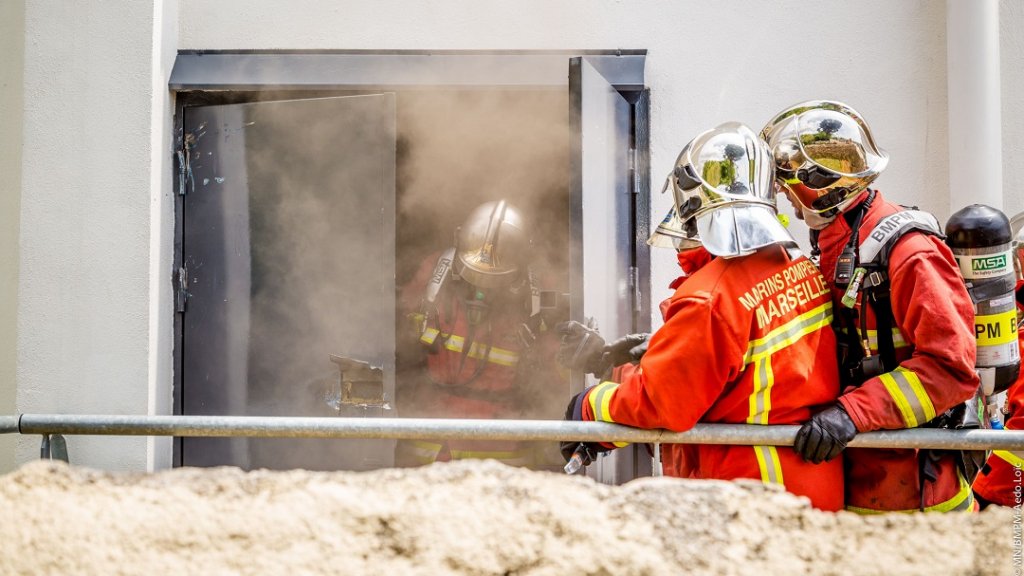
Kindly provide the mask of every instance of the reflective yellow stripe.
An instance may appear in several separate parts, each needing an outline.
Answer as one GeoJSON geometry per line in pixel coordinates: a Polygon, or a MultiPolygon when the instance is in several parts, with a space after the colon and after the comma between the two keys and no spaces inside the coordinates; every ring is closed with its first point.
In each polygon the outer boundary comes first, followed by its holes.
{"type": "Polygon", "coordinates": [[[1017,452],[1001,450],[993,450],[992,455],[997,457],[1017,468],[1024,468],[1024,452],[1017,452]]]}
{"type": "MultiPolygon", "coordinates": [[[[975,511],[975,501],[973,492],[970,486],[958,471],[957,474],[960,487],[957,493],[953,497],[946,501],[935,505],[924,508],[924,512],[971,512],[975,511]]],[[[872,515],[892,512],[905,513],[913,513],[919,511],[918,508],[903,510],[877,510],[850,506],[846,506],[846,510],[860,514],[867,515],[872,515]]]]}
{"type": "MultiPolygon", "coordinates": [[[[901,348],[911,346],[904,337],[901,331],[897,328],[892,328],[892,336],[894,348],[901,348]]],[[[869,346],[872,351],[877,351],[879,346],[878,339],[877,330],[867,330],[867,338],[869,346]]],[[[857,330],[859,339],[864,340],[864,332],[858,328],[857,330]]]]}
{"type": "Polygon", "coordinates": [[[750,412],[746,420],[748,424],[755,424],[768,425],[768,414],[771,408],[771,389],[774,384],[774,374],[772,368],[770,355],[756,359],[754,363],[753,391],[749,399],[749,406],[750,412]]]}
{"type": "Polygon", "coordinates": [[[804,336],[831,324],[832,318],[832,305],[830,301],[818,307],[795,318],[782,326],[773,330],[763,337],[749,343],[744,362],[746,364],[765,356],[769,356],[797,341],[804,336]]]}
{"type": "MultiPolygon", "coordinates": [[[[605,381],[595,386],[588,394],[587,398],[595,421],[614,423],[614,419],[611,417],[609,408],[611,399],[619,385],[616,383],[605,381]]],[[[612,442],[615,447],[623,447],[629,444],[625,442],[612,442]]]]}
{"type": "Polygon", "coordinates": [[[439,333],[438,329],[426,329],[421,336],[420,341],[424,343],[429,345],[434,343],[439,333]]]}
{"type": "Polygon", "coordinates": [[[781,464],[779,459],[777,450],[775,446],[752,446],[756,456],[761,476],[762,482],[766,484],[775,484],[784,485],[784,481],[781,464]]]}
{"type": "MultiPolygon", "coordinates": [[[[504,366],[513,366],[517,364],[519,357],[518,353],[508,350],[492,346],[489,351],[487,358],[489,362],[504,366]]],[[[453,335],[448,337],[445,343],[445,348],[450,351],[458,353],[462,352],[465,341],[463,337],[453,335]]],[[[439,334],[438,329],[428,328],[421,336],[420,341],[426,344],[433,344],[439,334]]],[[[472,345],[468,356],[475,359],[479,359],[483,357],[483,350],[487,348],[475,342],[472,345]]]]}
{"type": "Polygon", "coordinates": [[[428,464],[436,461],[437,456],[442,447],[442,444],[423,441],[412,440],[407,443],[406,447],[407,451],[411,453],[417,463],[424,464],[428,464]]]}
{"type": "MultiPolygon", "coordinates": [[[[750,342],[744,361],[744,366],[753,363],[753,389],[749,399],[749,414],[745,422],[751,424],[768,425],[771,407],[771,391],[774,384],[774,372],[772,368],[771,357],[774,353],[793,344],[805,336],[832,324],[832,302],[826,302],[771,331],[763,337],[750,342]]],[[[762,481],[767,484],[784,484],[782,469],[777,450],[774,446],[752,446],[757,459],[762,481]]]]}
{"type": "Polygon", "coordinates": [[[896,370],[879,376],[879,378],[899,409],[907,428],[913,428],[919,426],[935,418],[936,414],[935,409],[927,393],[924,389],[917,375],[912,371],[899,366],[896,370]]]}

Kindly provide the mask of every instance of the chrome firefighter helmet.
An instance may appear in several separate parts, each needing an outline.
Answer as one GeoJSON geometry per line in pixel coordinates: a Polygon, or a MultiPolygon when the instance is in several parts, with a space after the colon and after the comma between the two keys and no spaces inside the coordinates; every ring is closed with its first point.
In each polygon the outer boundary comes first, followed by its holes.
{"type": "Polygon", "coordinates": [[[525,227],[524,219],[519,211],[504,200],[483,203],[475,209],[457,231],[453,274],[482,289],[505,288],[524,276],[525,262],[529,252],[531,241],[525,227]]]}
{"type": "Polygon", "coordinates": [[[692,217],[684,223],[678,216],[675,206],[672,206],[647,240],[647,244],[654,247],[673,248],[679,251],[700,247],[701,243],[696,226],[696,222],[692,217]]]}
{"type": "Polygon", "coordinates": [[[836,214],[841,204],[854,197],[869,186],[888,165],[888,154],[876,146],[869,128],[860,114],[845,104],[833,101],[817,100],[797,104],[777,114],[762,130],[761,135],[770,147],[775,166],[777,182],[807,211],[828,217],[836,214]]]}
{"type": "Polygon", "coordinates": [[[749,127],[737,122],[727,122],[699,135],[686,145],[680,153],[665,185],[673,190],[675,210],[684,229],[691,221],[695,223],[697,238],[712,255],[730,257],[749,254],[764,246],[780,243],[795,247],[796,243],[777,218],[773,167],[767,146],[749,127]]]}

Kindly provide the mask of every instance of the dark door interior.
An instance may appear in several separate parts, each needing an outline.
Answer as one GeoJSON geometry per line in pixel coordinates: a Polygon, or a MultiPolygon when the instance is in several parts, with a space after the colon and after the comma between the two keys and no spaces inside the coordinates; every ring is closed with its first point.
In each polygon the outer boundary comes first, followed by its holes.
{"type": "MultiPolygon", "coordinates": [[[[585,57],[568,59],[567,82],[558,86],[400,89],[384,94],[361,91],[196,92],[184,95],[182,114],[184,190],[181,205],[181,266],[185,269],[187,300],[180,322],[178,413],[191,415],[398,416],[412,412],[403,397],[403,376],[396,376],[396,340],[407,323],[400,297],[416,269],[452,243],[454,232],[475,205],[503,198],[522,210],[534,229],[533,264],[542,274],[543,289],[569,294],[568,318],[594,318],[607,339],[643,328],[638,283],[646,282],[646,265],[637,273],[637,209],[647,194],[638,194],[631,153],[636,131],[636,106],[607,80],[608,61],[597,67],[585,57]],[[387,407],[337,407],[338,372],[331,355],[359,359],[382,369],[387,407]]],[[[176,455],[182,465],[361,470],[391,465],[394,441],[182,438],[176,455]]],[[[580,377],[543,391],[525,418],[561,419],[567,399],[584,384],[580,377]]],[[[644,459],[630,448],[592,467],[603,482],[623,482],[645,473],[644,459]]]]}
{"type": "MultiPolygon", "coordinates": [[[[191,107],[183,113],[189,187],[183,203],[182,261],[188,277],[182,341],[182,413],[194,415],[332,416],[339,412],[330,395],[339,375],[331,354],[361,360],[383,369],[385,395],[393,397],[394,331],[395,107],[392,94],[191,107]]],[[[332,442],[328,440],[184,438],[181,447],[182,465],[235,465],[248,468],[366,469],[389,465],[389,441],[332,442]]],[[[385,416],[387,411],[382,407],[364,410],[368,415],[385,416]]]]}

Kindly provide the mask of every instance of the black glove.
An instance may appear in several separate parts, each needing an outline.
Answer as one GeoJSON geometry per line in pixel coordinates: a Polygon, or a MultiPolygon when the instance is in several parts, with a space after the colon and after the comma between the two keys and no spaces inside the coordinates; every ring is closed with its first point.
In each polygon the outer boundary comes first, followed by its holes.
{"type": "MultiPolygon", "coordinates": [[[[578,450],[582,450],[583,464],[585,466],[589,465],[596,457],[598,453],[609,451],[609,448],[604,447],[597,443],[591,442],[569,441],[562,441],[560,444],[560,450],[562,455],[566,462],[570,461],[574,453],[578,450]]],[[[587,388],[582,392],[574,396],[570,401],[566,410],[564,420],[569,421],[583,421],[582,410],[582,404],[583,400],[590,388],[587,388]]]]}
{"type": "Polygon", "coordinates": [[[836,457],[857,434],[856,426],[841,404],[836,404],[816,414],[798,430],[795,440],[794,449],[806,461],[816,464],[829,461],[836,457]]]}
{"type": "Polygon", "coordinates": [[[646,353],[650,334],[646,333],[630,334],[622,337],[606,345],[603,350],[602,361],[608,365],[613,366],[639,362],[640,358],[646,353]]]}
{"type": "Polygon", "coordinates": [[[558,362],[566,368],[583,371],[598,376],[606,370],[608,365],[602,358],[605,345],[605,341],[596,330],[576,321],[569,321],[558,324],[556,328],[561,337],[561,341],[557,356],[558,362]]]}

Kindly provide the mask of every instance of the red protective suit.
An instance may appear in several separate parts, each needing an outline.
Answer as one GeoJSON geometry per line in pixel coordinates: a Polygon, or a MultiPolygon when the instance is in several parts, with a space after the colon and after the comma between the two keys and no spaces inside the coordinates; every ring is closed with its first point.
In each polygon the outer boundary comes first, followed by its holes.
{"type": "MultiPolygon", "coordinates": [[[[986,463],[974,481],[973,487],[976,494],[989,502],[1003,506],[1012,507],[1021,505],[1023,500],[1024,478],[1024,452],[997,450],[991,453],[986,463]]],[[[1007,391],[1007,418],[1003,425],[1007,430],[1024,430],[1024,371],[1022,371],[1017,380],[1007,391]]],[[[1017,288],[1018,314],[1024,313],[1024,285],[1017,288]]],[[[1018,342],[1022,356],[1024,358],[1024,332],[1018,331],[1018,342]]]]}
{"type": "MultiPolygon", "coordinates": [[[[974,369],[976,352],[973,305],[950,249],[937,237],[914,232],[900,238],[890,253],[889,266],[892,311],[894,319],[893,337],[899,368],[843,390],[840,401],[860,432],[918,427],[974,395],[980,381],[974,369]]],[[[925,483],[922,499],[918,449],[850,449],[846,451],[846,505],[849,510],[862,513],[917,510],[944,511],[975,509],[969,484],[957,470],[954,455],[947,452],[935,465],[937,480],[925,483]]],[[[838,308],[844,292],[833,284],[837,259],[853,233],[845,216],[839,216],[819,233],[821,271],[831,287],[833,301],[838,308]]],[[[878,194],[860,224],[859,239],[863,242],[879,220],[902,209],[878,194]]],[[[876,319],[869,305],[867,327],[872,353],[877,353],[876,319]]],[[[852,207],[857,206],[868,196],[866,191],[852,207]]],[[[857,298],[856,311],[861,306],[862,292],[857,298]]]]}
{"type": "MultiPolygon", "coordinates": [[[[481,302],[487,305],[482,321],[471,330],[467,315],[469,308],[467,301],[475,300],[476,288],[463,281],[449,277],[432,305],[422,309],[425,289],[434,272],[439,255],[435,254],[422,263],[416,275],[400,295],[404,309],[426,314],[418,342],[427,350],[425,375],[418,388],[402,401],[403,414],[429,417],[494,419],[523,417],[520,386],[519,365],[525,349],[517,329],[529,321],[528,302],[528,287],[524,286],[516,294],[507,290],[489,292],[481,302]],[[470,340],[469,353],[463,353],[465,343],[470,340]]],[[[533,465],[533,451],[530,444],[510,441],[453,440],[447,441],[401,441],[395,451],[398,465],[426,464],[435,461],[492,458],[511,465],[533,465]]]]}
{"type": "MultiPolygon", "coordinates": [[[[681,284],[665,309],[666,322],[652,337],[638,368],[620,384],[605,381],[589,390],[583,404],[583,419],[613,422],[648,429],[688,430],[698,423],[798,424],[808,420],[815,409],[835,401],[839,386],[835,355],[818,351],[833,350],[836,344],[830,325],[833,312],[827,286],[815,266],[803,256],[793,261],[782,247],[774,244],[746,257],[712,260],[681,284]]],[[[843,504],[843,473],[840,459],[818,465],[806,463],[790,447],[699,445],[681,461],[669,461],[672,475],[726,480],[748,478],[782,485],[792,493],[808,496],[814,506],[826,510],[840,510],[843,504]]]]}

